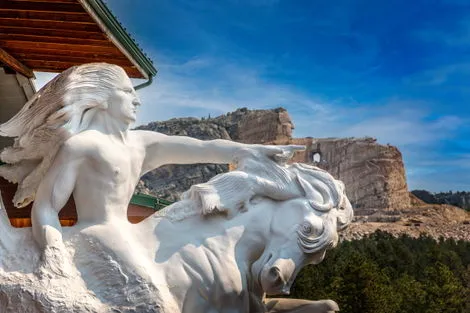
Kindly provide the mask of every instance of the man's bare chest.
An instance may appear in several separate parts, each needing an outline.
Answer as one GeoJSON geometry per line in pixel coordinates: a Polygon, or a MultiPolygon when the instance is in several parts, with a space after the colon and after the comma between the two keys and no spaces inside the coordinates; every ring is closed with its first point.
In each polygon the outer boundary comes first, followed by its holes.
{"type": "Polygon", "coordinates": [[[104,178],[117,183],[121,183],[127,180],[134,180],[140,177],[144,155],[137,147],[127,146],[103,145],[90,156],[89,161],[91,164],[90,169],[94,171],[104,178]]]}

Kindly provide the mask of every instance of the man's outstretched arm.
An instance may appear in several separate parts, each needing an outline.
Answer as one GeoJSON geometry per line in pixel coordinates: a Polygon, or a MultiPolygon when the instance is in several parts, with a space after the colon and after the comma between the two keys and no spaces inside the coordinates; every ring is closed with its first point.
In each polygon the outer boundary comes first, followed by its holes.
{"type": "MultiPolygon", "coordinates": [[[[165,164],[183,164],[206,163],[215,163],[222,164],[231,162],[245,150],[256,150],[270,157],[285,152],[285,147],[268,146],[258,145],[251,145],[220,139],[204,141],[189,137],[183,136],[168,136],[160,133],[149,131],[135,131],[135,133],[143,143],[146,148],[145,151],[146,154],[142,174],[165,164]]],[[[292,146],[294,150],[299,150],[301,147],[292,146]]]]}

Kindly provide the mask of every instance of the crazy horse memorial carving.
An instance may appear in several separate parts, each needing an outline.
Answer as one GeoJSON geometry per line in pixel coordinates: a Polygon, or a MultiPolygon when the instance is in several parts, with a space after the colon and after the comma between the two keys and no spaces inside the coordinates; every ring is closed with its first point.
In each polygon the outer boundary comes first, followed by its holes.
{"type": "Polygon", "coordinates": [[[70,68],[56,77],[39,91],[12,119],[0,126],[0,135],[15,138],[14,145],[5,149],[0,156],[5,165],[0,167],[0,175],[19,185],[13,201],[19,209],[33,201],[32,228],[12,228],[2,203],[0,210],[0,312],[305,312],[329,312],[338,310],[336,303],[330,300],[314,301],[264,297],[268,295],[287,294],[295,277],[303,266],[321,262],[327,250],[338,242],[338,233],[352,221],[352,208],[344,192],[344,185],[323,170],[302,164],[286,164],[288,160],[300,146],[275,146],[249,145],[221,140],[203,141],[181,136],[168,136],[154,132],[128,129],[136,117],[136,110],[140,103],[129,78],[119,66],[101,63],[93,63],[70,68]],[[237,163],[237,170],[215,177],[206,183],[192,186],[179,201],[136,224],[127,221],[127,207],[139,178],[145,173],[164,164],[203,163],[237,163]],[[60,227],[58,213],[72,194],[75,200],[78,220],[73,227],[60,227]]]}

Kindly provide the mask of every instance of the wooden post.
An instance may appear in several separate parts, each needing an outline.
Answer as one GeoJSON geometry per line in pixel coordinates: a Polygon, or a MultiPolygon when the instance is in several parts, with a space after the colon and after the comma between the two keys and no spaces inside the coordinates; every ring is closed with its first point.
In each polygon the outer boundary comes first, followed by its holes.
{"type": "Polygon", "coordinates": [[[0,49],[0,61],[15,71],[27,77],[28,78],[34,78],[34,74],[32,70],[23,64],[1,48],[0,49]]]}

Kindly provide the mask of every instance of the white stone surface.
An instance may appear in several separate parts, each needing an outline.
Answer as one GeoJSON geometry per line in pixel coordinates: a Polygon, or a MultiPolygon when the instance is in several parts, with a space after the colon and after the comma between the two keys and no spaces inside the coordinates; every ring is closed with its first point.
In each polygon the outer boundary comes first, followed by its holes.
{"type": "Polygon", "coordinates": [[[0,175],[20,185],[14,200],[18,207],[33,201],[32,228],[15,229],[10,226],[4,208],[0,213],[0,312],[325,312],[336,310],[334,302],[297,302],[291,300],[263,303],[265,294],[286,294],[300,269],[307,264],[321,262],[326,250],[337,243],[337,231],[348,225],[352,218],[352,210],[341,183],[322,170],[300,164],[286,165],[286,160],[301,147],[248,145],[222,140],[202,141],[187,137],[167,136],[154,132],[129,130],[140,103],[128,77],[120,67],[106,64],[88,64],[66,70],[47,85],[10,121],[0,126],[0,135],[17,138],[14,145],[1,153],[0,158],[9,165],[0,167],[0,175]],[[238,162],[238,170],[215,177],[207,183],[193,186],[180,201],[137,224],[130,224],[127,219],[127,207],[138,179],[146,172],[164,164],[209,163],[238,162]],[[74,227],[61,228],[57,214],[73,193],[79,220],[74,227]]]}

